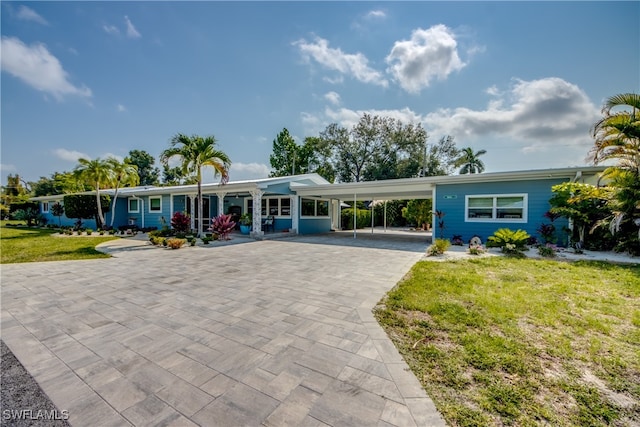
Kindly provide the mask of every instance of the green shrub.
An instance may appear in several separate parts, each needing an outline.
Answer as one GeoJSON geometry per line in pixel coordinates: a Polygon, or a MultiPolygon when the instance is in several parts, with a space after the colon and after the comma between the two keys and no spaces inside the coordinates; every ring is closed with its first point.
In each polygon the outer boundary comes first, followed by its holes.
{"type": "MultiPolygon", "coordinates": [[[[371,225],[371,212],[366,209],[356,209],[356,228],[361,229],[371,225]]],[[[346,208],[342,210],[341,215],[343,229],[349,230],[353,230],[353,217],[354,215],[353,208],[346,208]]]]}
{"type": "MultiPolygon", "coordinates": [[[[526,231],[519,229],[515,231],[507,228],[502,228],[497,230],[494,234],[487,239],[487,246],[492,247],[497,247],[502,248],[504,253],[507,244],[515,246],[515,249],[519,251],[526,249],[526,245],[530,235],[526,231]]],[[[510,248],[506,250],[512,249],[510,248]]]]}
{"type": "Polygon", "coordinates": [[[555,257],[556,255],[557,247],[551,243],[547,243],[547,244],[538,246],[538,254],[544,257],[551,258],[555,257]]]}
{"type": "Polygon", "coordinates": [[[93,232],[93,230],[89,228],[88,228],[84,231],[86,231],[86,235],[91,235],[93,232]]]}
{"type": "Polygon", "coordinates": [[[427,254],[430,256],[442,255],[449,248],[451,243],[448,239],[435,239],[432,245],[427,248],[427,254]]]}

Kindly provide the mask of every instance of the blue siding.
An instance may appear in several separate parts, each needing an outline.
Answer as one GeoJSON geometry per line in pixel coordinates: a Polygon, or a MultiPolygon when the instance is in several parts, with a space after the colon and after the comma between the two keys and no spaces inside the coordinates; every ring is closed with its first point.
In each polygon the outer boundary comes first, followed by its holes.
{"type": "MultiPolygon", "coordinates": [[[[186,207],[186,196],[182,195],[175,195],[173,198],[174,207],[172,212],[171,215],[176,212],[186,212],[187,208],[186,207]]],[[[170,221],[170,218],[167,220],[170,221]]]]}
{"type": "Polygon", "coordinates": [[[293,194],[293,193],[290,189],[290,183],[281,183],[279,184],[270,185],[263,191],[265,191],[265,195],[264,196],[266,197],[274,195],[286,195],[293,194]]]}
{"type": "MultiPolygon", "coordinates": [[[[551,208],[548,202],[552,196],[551,187],[566,181],[561,179],[550,179],[546,180],[485,183],[450,184],[437,185],[436,192],[435,209],[445,212],[444,220],[445,228],[442,237],[435,217],[433,226],[434,237],[451,239],[453,235],[462,235],[463,241],[468,242],[473,235],[479,235],[484,243],[498,228],[523,229],[533,236],[539,237],[536,230],[543,222],[550,223],[543,215],[551,208]],[[499,221],[487,222],[465,222],[465,196],[472,195],[492,195],[495,194],[528,194],[528,214],[526,223],[520,222],[499,221]]],[[[557,219],[554,224],[558,232],[567,224],[566,220],[557,219]]]]}
{"type": "Polygon", "coordinates": [[[330,231],[331,227],[331,218],[320,217],[322,218],[299,218],[299,234],[312,234],[325,233],[330,231]]]}
{"type": "Polygon", "coordinates": [[[275,218],[274,225],[275,230],[277,231],[281,231],[287,229],[291,229],[292,224],[292,220],[291,219],[283,218],[275,218]]]}

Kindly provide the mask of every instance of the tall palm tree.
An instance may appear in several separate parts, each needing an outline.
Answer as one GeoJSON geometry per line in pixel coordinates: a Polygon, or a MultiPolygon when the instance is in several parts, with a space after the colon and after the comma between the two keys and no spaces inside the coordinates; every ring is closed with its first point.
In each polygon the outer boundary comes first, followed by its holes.
{"type": "Polygon", "coordinates": [[[214,176],[221,175],[221,184],[228,182],[231,161],[226,153],[216,149],[216,139],[212,136],[202,137],[195,135],[190,137],[183,134],[176,134],[170,141],[170,148],[163,151],[160,158],[162,162],[166,164],[169,159],[176,157],[180,159],[181,164],[181,168],[184,174],[194,173],[197,180],[197,186],[198,214],[200,218],[198,222],[198,236],[202,235],[202,192],[201,188],[202,182],[202,168],[205,166],[211,166],[214,170],[214,176]]]}
{"type": "Polygon", "coordinates": [[[485,170],[485,166],[483,162],[479,158],[479,156],[486,154],[486,150],[480,150],[474,153],[473,149],[470,146],[461,150],[459,156],[454,162],[455,167],[461,167],[459,174],[468,174],[481,173],[485,170]]]}
{"type": "Polygon", "coordinates": [[[603,118],[594,124],[591,130],[592,134],[595,139],[594,145],[589,154],[589,159],[595,164],[611,160],[617,160],[616,165],[606,169],[603,176],[609,179],[609,185],[612,190],[606,204],[611,210],[612,216],[602,223],[609,221],[611,234],[619,234],[617,249],[626,250],[633,254],[640,254],[640,94],[624,93],[609,97],[602,108],[603,118]]]}
{"type": "Polygon", "coordinates": [[[113,171],[108,161],[99,158],[92,160],[81,158],[77,160],[79,163],[74,170],[74,174],[78,179],[87,183],[87,184],[95,189],[98,216],[97,219],[97,227],[100,228],[106,223],[103,215],[100,197],[100,189],[101,189],[113,182],[113,171]]]}
{"type": "Polygon", "coordinates": [[[603,118],[594,124],[591,130],[592,134],[595,139],[594,147],[590,150],[589,159],[596,164],[612,159],[620,161],[617,166],[640,174],[640,94],[626,93],[612,96],[606,100],[602,110],[603,118]],[[631,111],[623,107],[630,107],[631,111]]]}
{"type": "Polygon", "coordinates": [[[138,173],[138,168],[136,165],[130,164],[125,161],[121,162],[117,159],[113,157],[109,157],[106,161],[110,166],[113,172],[113,181],[111,184],[115,190],[111,211],[112,211],[110,226],[113,227],[116,214],[116,206],[118,193],[120,186],[135,186],[139,184],[140,180],[138,173]]]}

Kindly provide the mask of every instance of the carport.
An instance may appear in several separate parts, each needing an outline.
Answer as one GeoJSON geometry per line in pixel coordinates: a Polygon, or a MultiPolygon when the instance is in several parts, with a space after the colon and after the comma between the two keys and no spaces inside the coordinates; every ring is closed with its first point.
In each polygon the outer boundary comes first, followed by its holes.
{"type": "MultiPolygon", "coordinates": [[[[340,227],[340,201],[394,200],[417,199],[432,199],[435,194],[435,181],[433,176],[423,178],[413,178],[376,181],[359,182],[332,184],[310,186],[291,184],[291,188],[300,197],[314,197],[332,200],[332,223],[336,228],[340,227]]],[[[354,238],[357,238],[357,230],[354,226],[354,238]]],[[[385,210],[385,229],[386,227],[386,208],[385,210]]]]}

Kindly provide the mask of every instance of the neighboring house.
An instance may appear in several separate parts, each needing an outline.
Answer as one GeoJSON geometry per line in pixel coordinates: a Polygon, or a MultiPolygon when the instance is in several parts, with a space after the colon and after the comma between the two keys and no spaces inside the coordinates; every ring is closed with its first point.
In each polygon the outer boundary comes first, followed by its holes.
{"type": "MultiPolygon", "coordinates": [[[[221,213],[241,214],[248,213],[253,217],[253,237],[260,238],[264,235],[261,226],[264,216],[273,216],[275,220],[275,231],[287,230],[292,233],[307,234],[321,233],[340,228],[340,206],[342,201],[363,200],[433,199],[433,210],[443,212],[444,229],[438,228],[438,219],[434,218],[434,237],[450,238],[460,234],[465,242],[476,234],[484,240],[499,228],[523,229],[533,236],[541,223],[549,221],[543,215],[550,209],[551,187],[562,182],[575,181],[596,184],[603,167],[577,167],[569,168],[428,177],[366,182],[331,184],[317,174],[313,174],[230,182],[226,184],[203,184],[203,227],[208,228],[211,219],[221,213]]],[[[107,224],[115,214],[114,226],[121,228],[133,225],[140,227],[161,227],[169,224],[174,212],[196,213],[191,215],[193,228],[197,228],[197,185],[184,185],[167,187],[137,187],[120,189],[115,212],[106,213],[107,224]]],[[[32,198],[41,203],[41,211],[51,223],[57,224],[59,220],[50,214],[50,206],[56,202],[62,202],[62,195],[32,198]]],[[[62,225],[72,225],[74,220],[62,216],[62,225]]],[[[566,221],[557,220],[556,229],[569,225],[566,221]]],[[[88,227],[95,227],[95,221],[85,221],[88,227]]],[[[112,190],[100,190],[106,194],[114,195],[112,190]]]]}

